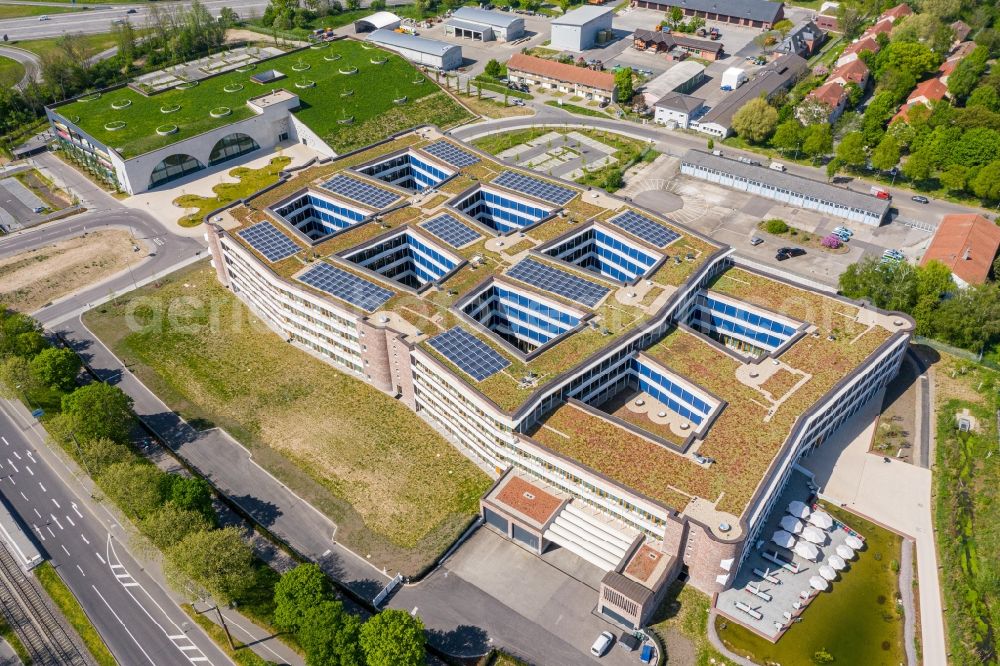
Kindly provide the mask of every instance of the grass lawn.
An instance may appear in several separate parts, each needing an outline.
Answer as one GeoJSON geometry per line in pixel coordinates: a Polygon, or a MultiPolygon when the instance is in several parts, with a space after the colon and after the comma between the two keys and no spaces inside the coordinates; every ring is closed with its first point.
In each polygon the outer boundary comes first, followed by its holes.
{"type": "Polygon", "coordinates": [[[0,20],[44,15],[65,13],[75,11],[80,11],[80,9],[71,7],[59,7],[23,5],[0,5],[0,20]]]}
{"type": "Polygon", "coordinates": [[[274,663],[260,657],[240,641],[234,638],[233,643],[236,649],[230,649],[226,634],[223,628],[208,618],[203,613],[199,613],[189,604],[185,603],[180,606],[188,616],[205,631],[222,651],[239,666],[267,666],[274,663]]]}
{"type": "Polygon", "coordinates": [[[126,361],[150,388],[195,425],[220,425],[252,450],[256,460],[338,523],[337,540],[382,566],[413,574],[428,563],[459,534],[476,510],[479,496],[489,487],[490,479],[405,406],[372,387],[283,342],[216,281],[214,270],[202,262],[85,315],[86,325],[126,361]]]}
{"type": "MultiPolygon", "coordinates": [[[[14,60],[0,56],[0,86],[7,88],[11,88],[21,81],[25,74],[25,69],[22,64],[14,60]]],[[[1,10],[4,5],[0,5],[1,10]]]]}
{"type": "MultiPolygon", "coordinates": [[[[89,51],[95,54],[115,46],[115,39],[109,32],[99,34],[81,34],[75,36],[85,47],[89,51]]],[[[44,56],[59,50],[58,42],[60,38],[12,41],[11,44],[34,53],[40,56],[44,56]]]]}
{"type": "Polygon", "coordinates": [[[810,232],[788,225],[788,230],[782,233],[773,233],[767,229],[767,223],[771,220],[763,220],[757,224],[758,230],[781,241],[786,241],[800,246],[818,251],[834,254],[847,254],[850,250],[849,243],[842,243],[838,249],[830,248],[823,245],[822,242],[825,237],[821,234],[810,232]]]}
{"type": "Polygon", "coordinates": [[[205,216],[212,211],[248,196],[278,181],[278,173],[292,161],[289,157],[279,156],[272,159],[267,166],[257,169],[250,169],[246,167],[238,167],[229,171],[229,175],[240,180],[236,183],[223,183],[212,187],[217,197],[204,197],[196,195],[184,195],[174,200],[174,205],[183,208],[197,208],[197,210],[180,218],[177,222],[184,227],[192,227],[202,223],[205,216]]]}
{"type": "Polygon", "coordinates": [[[401,56],[375,48],[367,48],[355,40],[341,40],[316,49],[310,48],[273,59],[257,69],[277,69],[287,78],[264,87],[251,81],[254,71],[228,73],[207,79],[188,89],[174,89],[149,97],[126,87],[96,98],[87,97],[58,108],[58,112],[107,145],[119,148],[127,159],[255,115],[245,102],[276,87],[298,94],[301,104],[295,115],[339,152],[372,143],[384,136],[428,121],[445,126],[468,117],[466,112],[401,56]],[[176,125],[177,132],[161,137],[156,128],[176,125]],[[106,129],[106,124],[126,122],[122,129],[106,129]],[[210,112],[224,113],[229,108],[229,115],[215,118],[210,112]]]}
{"type": "MultiPolygon", "coordinates": [[[[334,15],[319,17],[311,20],[302,28],[290,28],[280,32],[304,40],[313,34],[313,30],[330,28],[334,29],[348,25],[359,19],[364,18],[372,14],[372,9],[365,8],[356,10],[347,10],[334,15]]],[[[422,19],[445,11],[445,7],[441,5],[438,11],[426,11],[422,17],[413,4],[406,4],[402,5],[394,5],[390,11],[402,18],[422,19]]],[[[266,34],[270,34],[270,26],[264,26],[262,19],[258,18],[249,20],[250,26],[266,34]]]]}
{"type": "Polygon", "coordinates": [[[562,109],[574,114],[594,117],[609,118],[609,115],[601,111],[568,103],[564,103],[560,104],[557,100],[548,100],[544,104],[562,109]]]}
{"type": "Polygon", "coordinates": [[[61,579],[55,569],[49,562],[45,562],[34,570],[36,576],[44,589],[82,639],[87,649],[100,666],[117,666],[117,662],[104,643],[97,631],[73,594],[61,579]]]}
{"type": "Polygon", "coordinates": [[[953,664],[962,666],[997,662],[997,629],[1000,624],[1000,600],[997,593],[998,566],[996,554],[1000,549],[1000,458],[997,454],[996,410],[1000,407],[997,391],[1000,386],[1000,373],[942,353],[942,361],[936,364],[934,372],[937,405],[937,432],[935,488],[935,520],[949,656],[953,664]],[[966,409],[977,422],[973,432],[958,432],[955,416],[966,409]]]}
{"type": "Polygon", "coordinates": [[[32,660],[21,640],[2,616],[0,616],[0,637],[8,643],[21,660],[23,666],[31,666],[32,660]]]}
{"type": "Polygon", "coordinates": [[[732,662],[726,659],[712,647],[707,636],[707,625],[709,616],[710,600],[707,596],[690,586],[675,582],[652,620],[649,630],[657,635],[666,646],[669,660],[675,660],[679,663],[692,663],[698,666],[732,666],[732,662]]]}
{"type": "Polygon", "coordinates": [[[903,620],[901,606],[897,606],[899,561],[902,538],[896,534],[834,506],[824,505],[825,509],[835,518],[851,526],[867,539],[867,547],[833,585],[830,592],[820,594],[802,614],[802,621],[793,625],[778,642],[773,644],[733,622],[717,617],[716,625],[721,639],[736,655],[751,655],[755,663],[779,663],[783,666],[812,666],[814,654],[821,650],[829,652],[835,659],[834,664],[864,664],[868,666],[896,666],[906,661],[903,645],[903,620]]]}

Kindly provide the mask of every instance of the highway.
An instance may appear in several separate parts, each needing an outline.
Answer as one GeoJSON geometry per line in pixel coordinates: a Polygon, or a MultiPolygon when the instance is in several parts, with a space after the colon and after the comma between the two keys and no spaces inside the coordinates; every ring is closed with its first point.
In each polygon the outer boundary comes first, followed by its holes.
{"type": "Polygon", "coordinates": [[[19,405],[3,400],[0,404],[0,491],[48,556],[63,580],[76,597],[120,664],[132,666],[194,666],[225,665],[231,663],[132,558],[116,537],[123,529],[111,513],[76,492],[71,473],[41,441],[43,431],[19,405]]]}

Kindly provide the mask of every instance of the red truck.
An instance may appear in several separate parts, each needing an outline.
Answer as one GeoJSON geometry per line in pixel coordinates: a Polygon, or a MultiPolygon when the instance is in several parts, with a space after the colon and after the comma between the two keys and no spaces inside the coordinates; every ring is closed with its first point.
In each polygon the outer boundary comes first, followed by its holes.
{"type": "Polygon", "coordinates": [[[871,186],[870,194],[880,199],[889,200],[892,198],[890,192],[885,188],[881,186],[871,186]]]}

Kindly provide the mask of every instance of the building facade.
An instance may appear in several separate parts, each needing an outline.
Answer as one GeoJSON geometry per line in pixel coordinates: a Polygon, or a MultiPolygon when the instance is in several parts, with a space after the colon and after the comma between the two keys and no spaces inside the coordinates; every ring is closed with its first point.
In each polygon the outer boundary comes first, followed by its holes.
{"type": "Polygon", "coordinates": [[[445,31],[447,35],[479,41],[495,41],[505,42],[517,40],[524,36],[524,18],[507,13],[486,10],[473,7],[459,7],[445,23],[445,31]]]}
{"type": "Polygon", "coordinates": [[[783,3],[764,0],[731,0],[727,2],[718,2],[714,0],[631,0],[631,6],[666,12],[675,7],[681,8],[687,16],[697,16],[709,21],[714,21],[769,30],[776,23],[784,18],[783,3]]]}
{"type": "Polygon", "coordinates": [[[400,54],[408,60],[416,64],[443,71],[455,69],[461,66],[463,61],[461,46],[386,29],[378,29],[369,34],[368,41],[400,54]]]}
{"type": "Polygon", "coordinates": [[[515,83],[545,88],[578,95],[588,100],[597,100],[603,102],[615,102],[617,90],[613,75],[607,72],[600,72],[572,65],[521,54],[513,54],[507,64],[509,80],[515,83]]]}
{"type": "Polygon", "coordinates": [[[592,48],[602,41],[602,35],[610,37],[614,8],[595,5],[588,5],[574,9],[551,21],[551,41],[550,48],[565,51],[579,52],[592,48]]]}

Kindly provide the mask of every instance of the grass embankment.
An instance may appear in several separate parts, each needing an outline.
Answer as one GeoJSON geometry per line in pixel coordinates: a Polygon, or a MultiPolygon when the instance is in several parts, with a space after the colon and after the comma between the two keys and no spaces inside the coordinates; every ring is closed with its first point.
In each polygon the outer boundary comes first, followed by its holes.
{"type": "MultiPolygon", "coordinates": [[[[109,32],[99,34],[75,34],[74,38],[86,52],[96,54],[117,45],[115,39],[109,32]]],[[[32,52],[43,57],[50,55],[59,50],[58,42],[62,38],[57,37],[33,40],[21,40],[10,42],[15,46],[32,52]]]]}
{"type": "Polygon", "coordinates": [[[0,617],[0,638],[6,641],[11,647],[21,661],[23,666],[31,666],[32,660],[21,640],[7,622],[1,614],[0,617]]]}
{"type": "MultiPolygon", "coordinates": [[[[25,74],[25,69],[23,65],[15,60],[0,56],[0,85],[4,88],[9,88],[13,87],[21,81],[25,74]]],[[[0,9],[2,9],[3,5],[0,5],[0,9]]]]}
{"type": "Polygon", "coordinates": [[[70,7],[56,7],[41,5],[0,5],[0,20],[64,13],[76,11],[81,11],[81,9],[70,7]]]}
{"type": "Polygon", "coordinates": [[[495,80],[483,74],[474,77],[473,85],[481,88],[487,90],[526,100],[530,100],[534,98],[532,94],[509,88],[502,82],[495,80]]]}
{"type": "Polygon", "coordinates": [[[602,111],[597,110],[568,103],[561,103],[556,100],[549,100],[545,102],[545,104],[553,107],[560,108],[568,112],[578,115],[605,118],[610,118],[610,116],[602,111]]]}
{"type": "Polygon", "coordinates": [[[822,593],[806,608],[801,617],[775,644],[733,622],[718,617],[716,624],[720,638],[728,648],[738,655],[749,655],[757,663],[779,663],[783,666],[811,666],[817,653],[823,650],[833,656],[835,664],[864,664],[868,666],[896,666],[906,661],[903,645],[904,620],[901,605],[897,604],[900,549],[902,538],[898,535],[837,507],[827,504],[822,507],[835,518],[850,526],[865,537],[867,546],[833,584],[830,592],[822,593]]]}
{"type": "Polygon", "coordinates": [[[235,649],[230,648],[224,629],[195,610],[190,604],[185,603],[180,606],[188,616],[205,631],[223,652],[239,666],[269,666],[275,663],[264,659],[259,656],[243,643],[234,638],[233,643],[235,649]]]}
{"type": "Polygon", "coordinates": [[[43,175],[36,169],[30,169],[15,174],[12,176],[39,198],[46,206],[46,213],[56,212],[70,206],[72,202],[69,195],[58,187],[48,178],[43,175]]]}
{"type": "Polygon", "coordinates": [[[185,209],[196,208],[195,212],[184,215],[177,222],[183,227],[192,227],[202,223],[208,213],[246,197],[278,181],[279,174],[291,161],[289,157],[280,156],[270,159],[269,164],[258,169],[239,167],[230,170],[228,175],[239,180],[235,183],[222,183],[213,187],[216,197],[204,197],[196,195],[183,195],[173,200],[174,205],[185,209]]]}
{"type": "Polygon", "coordinates": [[[478,498],[488,486],[490,479],[405,406],[364,383],[284,343],[215,280],[214,271],[202,263],[85,314],[86,325],[107,343],[151,389],[196,426],[219,425],[248,446],[258,461],[306,499],[315,504],[338,524],[337,540],[381,566],[411,574],[421,569],[457,536],[477,509],[478,498]]]}
{"type": "Polygon", "coordinates": [[[1000,403],[997,392],[1000,387],[1000,372],[942,354],[942,361],[935,366],[935,382],[937,405],[937,429],[935,491],[935,521],[947,631],[948,649],[952,664],[963,666],[997,662],[997,632],[1000,627],[1000,565],[996,557],[1000,549],[1000,456],[996,455],[997,441],[996,416],[1000,403]],[[960,433],[956,418],[967,409],[974,430],[960,433]]]}
{"type": "Polygon", "coordinates": [[[275,83],[261,86],[250,79],[265,68],[262,64],[247,71],[233,71],[201,81],[191,87],[177,87],[149,97],[126,87],[101,96],[85,96],[60,108],[58,112],[107,145],[120,146],[124,157],[130,158],[253,116],[247,101],[279,86],[298,95],[301,107],[293,113],[339,153],[374,142],[403,129],[431,121],[445,127],[468,117],[468,113],[401,56],[354,41],[344,40],[298,51],[269,60],[265,67],[279,71],[286,77],[275,83]]]}
{"type": "Polygon", "coordinates": [[[73,594],[61,579],[55,569],[49,562],[45,562],[34,570],[36,576],[44,589],[82,639],[87,649],[100,666],[117,666],[118,663],[107,648],[97,631],[73,594]]]}
{"type": "MultiPolygon", "coordinates": [[[[316,29],[336,29],[350,24],[359,19],[370,16],[374,11],[369,8],[343,11],[336,14],[316,18],[308,21],[301,27],[293,27],[279,31],[279,35],[302,40],[308,39],[316,29]]],[[[423,12],[418,11],[415,5],[411,4],[393,5],[390,10],[401,18],[423,19],[447,11],[444,5],[438,5],[437,11],[429,10],[425,4],[423,12]]],[[[268,38],[273,30],[270,25],[265,25],[262,18],[251,18],[248,23],[248,27],[259,31],[268,38]]]]}
{"type": "Polygon", "coordinates": [[[732,663],[713,648],[708,639],[707,632],[710,604],[709,598],[692,587],[681,583],[674,583],[660,607],[654,616],[648,629],[657,635],[665,645],[670,660],[676,660],[680,663],[693,663],[699,666],[732,666],[732,663]]]}

